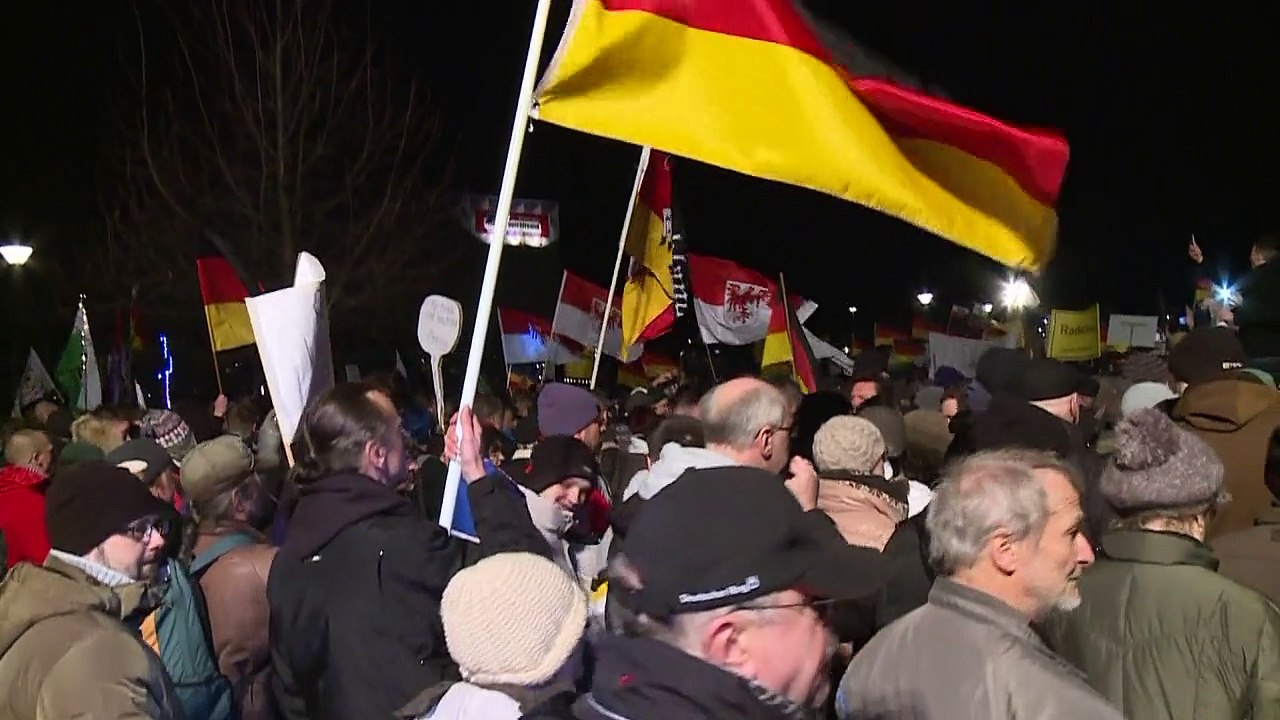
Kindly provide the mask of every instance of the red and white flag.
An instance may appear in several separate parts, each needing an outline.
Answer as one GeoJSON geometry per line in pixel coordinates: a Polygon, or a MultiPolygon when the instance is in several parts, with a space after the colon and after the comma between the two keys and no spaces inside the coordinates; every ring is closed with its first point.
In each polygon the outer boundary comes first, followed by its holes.
{"type": "MultiPolygon", "coordinates": [[[[779,292],[776,281],[761,273],[725,259],[708,256],[689,254],[690,283],[700,330],[704,342],[743,345],[764,340],[769,333],[775,296],[779,292]]],[[[817,304],[792,295],[799,321],[803,322],[817,309],[817,304]]]]}
{"type": "MultiPolygon", "coordinates": [[[[594,352],[598,342],[601,328],[605,323],[605,313],[607,293],[605,289],[578,276],[566,271],[564,277],[553,324],[555,334],[580,344],[590,352],[594,352]]],[[[603,353],[626,362],[639,358],[643,350],[643,343],[637,343],[624,349],[622,343],[621,296],[614,298],[605,332],[603,353]]]]}
{"type": "Polygon", "coordinates": [[[552,342],[552,323],[549,319],[521,310],[513,310],[508,307],[498,307],[498,327],[502,333],[502,356],[507,365],[519,365],[529,363],[546,363],[554,354],[554,362],[561,363],[570,359],[570,354],[556,342],[552,342]]]}

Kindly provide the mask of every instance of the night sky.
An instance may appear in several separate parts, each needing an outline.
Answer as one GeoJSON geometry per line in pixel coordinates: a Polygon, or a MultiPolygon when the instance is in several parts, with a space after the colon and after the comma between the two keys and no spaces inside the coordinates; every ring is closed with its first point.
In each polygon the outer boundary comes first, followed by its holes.
{"type": "MultiPolygon", "coordinates": [[[[1249,242],[1258,234],[1280,230],[1276,177],[1280,162],[1280,7],[1275,3],[1186,4],[1143,14],[1126,3],[1018,3],[978,9],[971,3],[854,3],[833,0],[811,3],[862,41],[957,101],[1014,122],[1063,128],[1073,149],[1059,210],[1061,226],[1057,257],[1041,282],[1045,301],[1066,307],[1101,301],[1105,312],[1154,312],[1160,295],[1177,304],[1189,293],[1186,241],[1193,231],[1210,259],[1236,275],[1244,269],[1249,242]]],[[[133,20],[128,1],[15,3],[4,23],[0,71],[5,95],[0,120],[0,233],[32,242],[47,268],[101,235],[98,200],[113,179],[110,155],[119,139],[112,113],[130,99],[118,45],[128,40],[133,20]]],[[[991,299],[1003,272],[997,265],[897,221],[821,195],[699,167],[689,168],[681,188],[692,249],[733,257],[768,272],[784,271],[792,288],[824,305],[813,321],[831,337],[848,332],[848,304],[859,306],[859,321],[907,318],[914,294],[925,286],[937,292],[939,305],[991,299]]],[[[395,60],[429,87],[443,117],[461,192],[496,193],[533,5],[530,0],[386,1],[374,4],[374,26],[395,60]]],[[[505,264],[500,301],[550,313],[561,265],[606,284],[639,149],[539,124],[526,143],[517,196],[559,201],[563,237],[555,250],[524,253],[505,264]]],[[[548,60],[568,12],[568,1],[557,4],[543,58],[548,60]]],[[[364,10],[358,2],[343,2],[344,12],[364,10]]],[[[474,303],[474,289],[459,298],[466,307],[474,303]]]]}

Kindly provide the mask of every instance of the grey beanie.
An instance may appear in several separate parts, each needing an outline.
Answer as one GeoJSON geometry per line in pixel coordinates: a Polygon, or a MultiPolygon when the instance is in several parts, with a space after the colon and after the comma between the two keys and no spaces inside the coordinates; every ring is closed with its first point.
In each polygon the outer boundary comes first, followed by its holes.
{"type": "Polygon", "coordinates": [[[1214,450],[1197,436],[1176,426],[1166,415],[1152,407],[1136,411],[1126,416],[1116,428],[1116,449],[1100,480],[1100,491],[1117,511],[1126,514],[1147,510],[1176,509],[1224,499],[1223,488],[1224,466],[1214,450]]]}

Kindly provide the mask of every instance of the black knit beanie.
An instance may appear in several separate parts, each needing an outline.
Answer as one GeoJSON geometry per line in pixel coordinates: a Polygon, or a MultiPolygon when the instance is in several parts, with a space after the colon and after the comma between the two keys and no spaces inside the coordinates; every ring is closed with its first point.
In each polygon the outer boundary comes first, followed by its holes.
{"type": "Polygon", "coordinates": [[[113,535],[121,533],[131,523],[139,519],[164,513],[168,506],[150,493],[140,480],[126,470],[101,461],[89,461],[58,473],[51,480],[46,496],[46,525],[51,548],[82,557],[113,535]]]}

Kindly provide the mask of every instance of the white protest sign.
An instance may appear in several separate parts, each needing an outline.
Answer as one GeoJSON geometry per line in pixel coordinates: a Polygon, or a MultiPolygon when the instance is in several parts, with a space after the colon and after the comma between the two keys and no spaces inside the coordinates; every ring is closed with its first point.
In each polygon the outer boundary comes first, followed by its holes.
{"type": "Polygon", "coordinates": [[[426,298],[421,306],[417,328],[419,344],[431,357],[433,383],[436,399],[438,417],[441,427],[445,427],[443,395],[442,358],[455,349],[461,332],[462,324],[462,308],[459,302],[445,296],[433,295],[426,298]]]}
{"type": "Polygon", "coordinates": [[[970,379],[975,377],[977,363],[984,353],[998,345],[994,342],[933,333],[929,333],[928,352],[930,371],[931,376],[941,367],[952,367],[970,379]]]}
{"type": "Polygon", "coordinates": [[[1158,316],[1150,316],[1111,314],[1109,320],[1107,334],[1107,346],[1122,348],[1136,347],[1141,348],[1152,348],[1156,346],[1158,325],[1158,316]]]}

